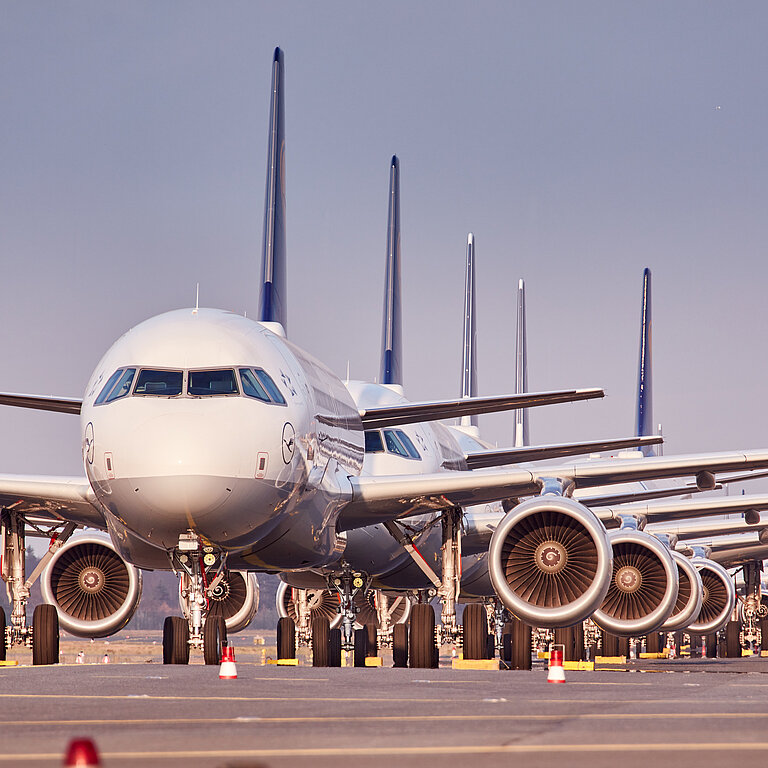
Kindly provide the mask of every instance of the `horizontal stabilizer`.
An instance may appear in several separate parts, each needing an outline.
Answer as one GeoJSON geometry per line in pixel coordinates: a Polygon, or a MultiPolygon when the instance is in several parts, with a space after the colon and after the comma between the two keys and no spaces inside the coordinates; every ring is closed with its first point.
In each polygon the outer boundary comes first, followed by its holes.
{"type": "Polygon", "coordinates": [[[487,397],[464,398],[427,402],[395,404],[361,410],[360,415],[365,429],[373,429],[395,425],[455,418],[465,416],[577,401],[604,397],[604,390],[597,388],[589,389],[565,390],[540,393],[528,393],[487,397]]]}
{"type": "Polygon", "coordinates": [[[78,399],[63,398],[46,396],[4,393],[0,393],[0,405],[5,405],[40,410],[76,414],[81,412],[82,401],[78,399]]]}
{"type": "Polygon", "coordinates": [[[664,439],[659,436],[649,436],[576,443],[569,443],[484,451],[467,454],[465,458],[468,468],[474,469],[565,457],[574,455],[615,451],[625,449],[649,446],[662,443],[664,439]]]}

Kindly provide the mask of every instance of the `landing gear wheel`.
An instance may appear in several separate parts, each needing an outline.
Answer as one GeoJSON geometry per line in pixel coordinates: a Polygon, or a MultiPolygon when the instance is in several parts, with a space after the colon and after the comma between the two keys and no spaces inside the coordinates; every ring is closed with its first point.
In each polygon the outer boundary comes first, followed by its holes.
{"type": "Polygon", "coordinates": [[[761,650],[765,650],[768,651],[768,618],[764,618],[760,620],[761,644],[761,650]]]}
{"type": "Polygon", "coordinates": [[[356,629],[354,632],[354,667],[365,667],[365,660],[368,654],[368,631],[364,628],[362,629],[356,629]]]}
{"type": "Polygon", "coordinates": [[[572,627],[558,628],[554,629],[554,645],[564,645],[564,661],[575,661],[582,660],[584,655],[584,640],[583,625],[580,623],[572,627]]]}
{"type": "Polygon", "coordinates": [[[520,670],[531,670],[532,666],[531,654],[532,650],[532,636],[531,627],[519,620],[515,619],[512,623],[514,624],[514,633],[512,639],[512,668],[520,670]]]}
{"type": "Polygon", "coordinates": [[[287,617],[281,617],[278,622],[277,631],[277,651],[278,659],[292,659],[296,658],[295,624],[291,618],[287,617]]]}
{"type": "Polygon", "coordinates": [[[165,618],[163,629],[163,664],[188,664],[189,660],[189,628],[186,620],[177,616],[173,616],[165,618]]]}
{"type": "Polygon", "coordinates": [[[435,615],[433,607],[428,604],[415,604],[412,609],[410,617],[410,634],[409,655],[411,668],[435,668],[435,615]]]}
{"type": "Polygon", "coordinates": [[[704,636],[705,646],[705,654],[706,658],[716,658],[718,654],[718,639],[717,632],[704,636]]]}
{"type": "Polygon", "coordinates": [[[312,641],[313,663],[313,667],[329,667],[329,641],[330,625],[329,620],[325,617],[317,617],[312,620],[312,641]]]}
{"type": "Polygon", "coordinates": [[[480,603],[470,603],[465,606],[462,619],[463,629],[463,659],[485,659],[487,655],[487,616],[484,606],[480,603]]]}
{"type": "MultiPolygon", "coordinates": [[[[393,666],[403,668],[408,666],[408,625],[405,623],[399,623],[394,625],[393,630],[393,666]]],[[[768,638],[766,642],[768,645],[768,638]]]]}
{"type": "Polygon", "coordinates": [[[221,663],[223,646],[227,644],[227,633],[225,621],[222,617],[211,616],[209,615],[206,620],[203,633],[204,647],[204,663],[207,665],[218,665],[221,663]]]}
{"type": "Polygon", "coordinates": [[[368,649],[367,653],[368,657],[377,657],[378,653],[378,634],[376,625],[372,623],[367,623],[365,627],[368,637],[368,649]]]}
{"type": "Polygon", "coordinates": [[[654,654],[661,653],[663,645],[662,634],[657,632],[655,632],[646,636],[646,652],[654,654]]]}
{"type": "Polygon", "coordinates": [[[331,667],[341,667],[342,649],[342,645],[341,628],[335,628],[330,630],[329,635],[328,666],[331,667]]]}
{"type": "Polygon", "coordinates": [[[4,609],[0,607],[0,661],[6,661],[6,618],[4,609]]]}
{"type": "Polygon", "coordinates": [[[514,623],[510,622],[506,622],[503,627],[502,634],[502,645],[500,659],[509,667],[511,667],[513,659],[513,647],[515,627],[514,623]]]}
{"type": "Polygon", "coordinates": [[[742,649],[740,643],[741,621],[730,621],[726,626],[726,654],[727,658],[740,658],[742,649]]]}
{"type": "Polygon", "coordinates": [[[41,604],[34,609],[33,616],[33,665],[47,665],[59,663],[59,628],[58,615],[55,607],[48,604],[41,604]]]}
{"type": "Polygon", "coordinates": [[[603,631],[602,634],[602,656],[618,657],[620,656],[629,657],[629,638],[622,637],[603,631]]]}

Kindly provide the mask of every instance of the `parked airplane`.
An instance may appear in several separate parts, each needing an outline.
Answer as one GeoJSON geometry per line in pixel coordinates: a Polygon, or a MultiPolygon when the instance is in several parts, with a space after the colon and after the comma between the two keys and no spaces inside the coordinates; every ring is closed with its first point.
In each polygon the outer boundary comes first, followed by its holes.
{"type": "MultiPolygon", "coordinates": [[[[343,382],[321,363],[286,339],[283,56],[278,48],[273,59],[262,289],[258,321],[215,309],[192,308],[169,312],[141,323],[117,340],[96,366],[82,399],[2,394],[0,403],[80,415],[85,478],[0,475],[2,573],[9,587],[13,610],[2,653],[8,645],[32,642],[34,663],[57,662],[59,616],[76,634],[113,633],[131,617],[140,592],[137,568],[171,568],[182,574],[182,598],[188,618],[167,617],[163,630],[164,661],[186,663],[190,647],[202,648],[207,663],[217,663],[226,631],[225,619],[211,610],[211,602],[248,591],[234,588],[233,572],[319,568],[337,561],[345,549],[350,529],[390,522],[423,510],[450,512],[463,505],[540,494],[510,511],[497,529],[490,550],[491,575],[503,601],[534,624],[547,625],[555,612],[575,617],[599,607],[610,585],[612,552],[604,527],[588,508],[569,497],[571,490],[657,477],[693,476],[768,467],[768,450],[632,460],[597,460],[586,464],[470,470],[451,453],[440,453],[436,471],[416,474],[362,475],[367,430],[601,396],[599,389],[411,403],[398,401],[358,407],[343,382]],[[40,567],[26,579],[24,559],[26,531],[56,535],[40,567]],[[25,618],[29,586],[44,567],[55,605],[37,606],[30,628],[25,618]],[[108,531],[109,543],[67,541],[78,525],[108,531]],[[533,543],[523,561],[508,563],[514,541],[533,543]],[[530,572],[537,588],[525,587],[530,572]]],[[[424,641],[428,624],[417,624],[424,641]]]]}

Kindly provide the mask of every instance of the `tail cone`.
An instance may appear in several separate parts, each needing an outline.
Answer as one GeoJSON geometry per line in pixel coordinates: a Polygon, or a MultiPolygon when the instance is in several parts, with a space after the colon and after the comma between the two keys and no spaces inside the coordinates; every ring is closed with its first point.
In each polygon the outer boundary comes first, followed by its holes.
{"type": "Polygon", "coordinates": [[[63,765],[66,766],[80,766],[84,767],[91,766],[101,766],[101,764],[97,750],[93,741],[89,739],[73,739],[69,744],[63,765]]]}
{"type": "Polygon", "coordinates": [[[227,645],[222,648],[222,659],[220,667],[219,676],[220,679],[237,679],[237,674],[233,646],[227,645]]]}

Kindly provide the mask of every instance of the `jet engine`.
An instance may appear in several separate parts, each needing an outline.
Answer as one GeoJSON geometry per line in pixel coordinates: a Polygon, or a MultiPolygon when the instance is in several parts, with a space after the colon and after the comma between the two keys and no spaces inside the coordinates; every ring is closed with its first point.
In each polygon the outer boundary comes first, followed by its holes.
{"type": "Polygon", "coordinates": [[[609,539],[613,548],[613,570],[609,589],[601,607],[592,614],[592,620],[603,629],[615,635],[626,637],[642,635],[658,630],[669,617],[675,606],[678,595],[679,579],[677,566],[667,546],[653,536],[634,529],[620,529],[609,532],[609,539]]]}
{"type": "MultiPolygon", "coordinates": [[[[227,571],[221,581],[217,584],[209,598],[208,617],[219,617],[224,618],[228,634],[239,632],[248,626],[257,612],[259,604],[259,585],[256,575],[251,573],[238,571],[227,571]]],[[[180,605],[184,616],[188,619],[188,602],[180,598],[180,605]]]]}
{"type": "Polygon", "coordinates": [[[703,590],[702,580],[699,572],[689,559],[679,552],[672,550],[671,553],[678,569],[679,584],[677,601],[670,616],[660,629],[665,632],[673,632],[685,629],[698,616],[702,606],[703,590]]]}
{"type": "Polygon", "coordinates": [[[109,636],[124,627],[135,613],[141,597],[142,585],[141,572],[118,555],[108,536],[97,533],[85,533],[70,540],[54,555],[46,567],[41,580],[41,589],[44,602],[53,605],[57,610],[61,627],[75,636],[94,638],[109,636]]]}
{"type": "Polygon", "coordinates": [[[408,595],[404,592],[369,590],[364,594],[362,590],[355,593],[354,600],[357,611],[356,624],[362,627],[367,624],[373,624],[380,628],[378,608],[381,600],[385,598],[387,602],[386,609],[389,616],[390,625],[406,622],[410,614],[411,606],[411,601],[408,595]]]}
{"type": "Polygon", "coordinates": [[[546,495],[526,501],[513,508],[503,519],[492,536],[488,558],[488,567],[493,587],[506,608],[525,623],[539,627],[563,627],[573,625],[587,618],[602,604],[610,585],[613,557],[606,530],[596,516],[587,508],[570,498],[546,495]]]}
{"type": "Polygon", "coordinates": [[[697,634],[712,634],[724,627],[731,617],[736,599],[735,586],[733,581],[725,569],[720,564],[706,558],[697,557],[690,559],[697,569],[701,578],[703,587],[702,607],[697,619],[688,625],[688,631],[697,634]]]}
{"type": "Polygon", "coordinates": [[[300,592],[304,592],[306,597],[307,605],[310,615],[310,625],[312,619],[320,617],[329,618],[331,628],[336,627],[341,621],[341,615],[338,610],[340,602],[338,594],[327,589],[315,588],[309,588],[301,590],[292,587],[283,581],[278,587],[276,595],[276,605],[279,617],[289,617],[298,624],[300,592]]]}

